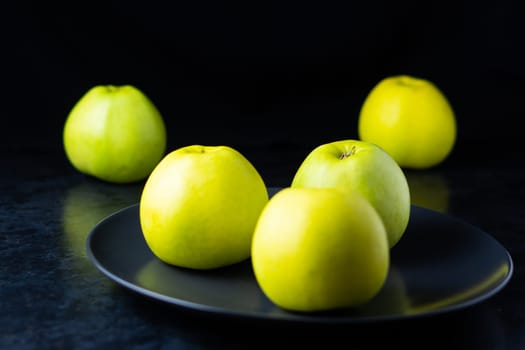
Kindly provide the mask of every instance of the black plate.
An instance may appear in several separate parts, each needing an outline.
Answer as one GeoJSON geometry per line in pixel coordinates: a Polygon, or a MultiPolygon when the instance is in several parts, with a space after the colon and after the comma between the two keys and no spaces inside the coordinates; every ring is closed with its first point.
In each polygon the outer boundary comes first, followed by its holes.
{"type": "MultiPolygon", "coordinates": [[[[97,224],[87,238],[87,253],[90,260],[105,275],[120,285],[144,296],[189,309],[215,314],[281,321],[327,323],[350,323],[391,320],[443,313],[464,308],[483,301],[500,291],[509,281],[513,272],[513,262],[507,250],[490,235],[475,227],[451,216],[413,205],[408,229],[399,243],[391,251],[391,268],[385,285],[375,298],[361,307],[341,310],[333,312],[311,313],[288,312],[277,307],[263,294],[254,277],[250,260],[228,267],[209,271],[198,271],[171,266],[163,263],[153,255],[144,241],[139,220],[139,208],[137,204],[114,213],[97,224]]],[[[271,188],[270,193],[274,193],[279,189],[271,188]]]]}

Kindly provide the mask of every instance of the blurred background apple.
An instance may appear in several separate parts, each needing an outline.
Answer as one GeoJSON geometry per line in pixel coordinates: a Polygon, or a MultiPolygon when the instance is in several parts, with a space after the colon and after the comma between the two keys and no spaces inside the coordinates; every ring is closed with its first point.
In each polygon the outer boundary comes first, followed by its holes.
{"type": "Polygon", "coordinates": [[[105,181],[116,183],[130,183],[145,179],[164,155],[166,150],[167,136],[165,124],[162,116],[152,100],[136,87],[128,84],[119,86],[111,85],[98,85],[91,88],[75,103],[65,120],[63,135],[64,148],[67,158],[76,169],[81,172],[105,181]]]}

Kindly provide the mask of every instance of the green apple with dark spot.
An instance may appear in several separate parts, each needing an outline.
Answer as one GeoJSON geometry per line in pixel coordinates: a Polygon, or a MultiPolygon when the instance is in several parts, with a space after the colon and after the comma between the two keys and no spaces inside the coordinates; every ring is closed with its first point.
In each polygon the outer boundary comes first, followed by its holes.
{"type": "Polygon", "coordinates": [[[318,146],[309,153],[300,165],[292,180],[291,187],[332,187],[350,191],[356,191],[362,194],[378,212],[385,226],[390,248],[394,247],[402,237],[408,225],[411,207],[410,192],[408,183],[404,172],[391,155],[378,146],[372,143],[353,139],[347,139],[326,143],[318,146]]]}

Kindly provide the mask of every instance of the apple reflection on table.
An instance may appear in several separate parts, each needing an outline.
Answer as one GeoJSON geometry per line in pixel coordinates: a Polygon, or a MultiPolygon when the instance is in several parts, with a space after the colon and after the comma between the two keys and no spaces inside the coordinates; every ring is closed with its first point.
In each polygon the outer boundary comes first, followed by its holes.
{"type": "Polygon", "coordinates": [[[408,182],[411,200],[411,204],[419,206],[439,212],[444,213],[448,213],[450,205],[450,193],[449,184],[445,176],[441,172],[428,169],[422,170],[409,170],[405,169],[404,171],[408,182]]]}
{"type": "Polygon", "coordinates": [[[67,257],[70,258],[75,266],[83,271],[87,268],[92,269],[92,266],[87,258],[86,251],[86,241],[89,234],[98,223],[106,217],[123,208],[138,203],[143,186],[142,182],[126,185],[120,185],[103,182],[86,176],[82,181],[68,189],[64,198],[62,210],[62,225],[63,233],[62,246],[67,257]]]}

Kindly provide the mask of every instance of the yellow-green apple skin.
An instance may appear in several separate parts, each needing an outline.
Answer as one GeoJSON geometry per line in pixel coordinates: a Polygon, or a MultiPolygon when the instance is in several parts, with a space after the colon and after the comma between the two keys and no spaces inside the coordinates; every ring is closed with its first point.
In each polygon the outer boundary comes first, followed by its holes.
{"type": "Polygon", "coordinates": [[[105,181],[115,183],[130,183],[145,179],[160,160],[165,154],[167,139],[166,128],[163,118],[155,105],[142,91],[131,85],[116,86],[112,85],[97,85],[88,90],[77,102],[68,114],[63,131],[63,143],[66,155],[71,164],[79,171],[105,181]]]}
{"type": "Polygon", "coordinates": [[[256,222],[263,208],[269,199],[268,191],[260,174],[250,161],[238,151],[228,146],[188,145],[170,152],[159,162],[146,181],[141,195],[139,207],[141,228],[146,242],[153,254],[166,263],[182,267],[197,269],[213,269],[240,262],[250,257],[252,237],[256,222]]]}
{"type": "Polygon", "coordinates": [[[266,296],[275,304],[283,309],[302,312],[313,312],[355,307],[365,304],[379,292],[386,280],[390,264],[390,255],[385,228],[379,215],[366,199],[356,192],[345,192],[332,188],[295,188],[287,187],[276,193],[270,200],[261,214],[255,230],[252,246],[252,265],[257,282],[266,296]]]}
{"type": "Polygon", "coordinates": [[[411,207],[410,192],[407,180],[403,170],[389,154],[375,144],[355,139],[347,139],[326,143],[318,146],[309,153],[299,166],[292,180],[291,187],[332,187],[341,189],[345,191],[357,191],[369,201],[379,214],[385,226],[390,248],[396,245],[403,235],[408,225],[411,207]]]}
{"type": "Polygon", "coordinates": [[[400,166],[405,168],[422,169],[433,167],[443,162],[453,150],[457,135],[456,117],[451,105],[443,92],[432,82],[428,80],[407,75],[399,75],[385,78],[372,88],[361,107],[358,120],[358,134],[360,140],[374,143],[380,146],[392,156],[400,166]]]}

